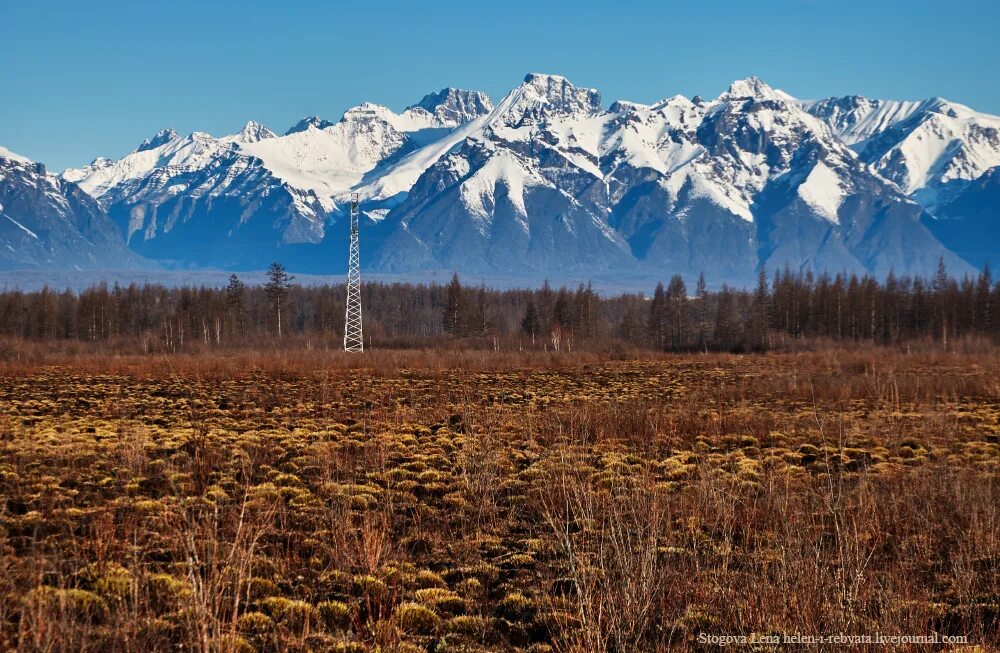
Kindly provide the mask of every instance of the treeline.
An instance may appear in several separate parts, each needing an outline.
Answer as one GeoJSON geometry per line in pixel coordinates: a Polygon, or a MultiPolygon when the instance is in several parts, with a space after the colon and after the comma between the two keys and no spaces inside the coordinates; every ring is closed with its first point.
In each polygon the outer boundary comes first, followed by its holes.
{"type": "MultiPolygon", "coordinates": [[[[537,290],[501,290],[463,286],[456,274],[449,285],[366,283],[363,288],[365,341],[369,347],[448,346],[453,339],[464,339],[467,346],[533,348],[567,351],[624,345],[672,351],[712,350],[759,351],[787,344],[789,339],[824,338],[889,345],[913,339],[931,339],[944,343],[965,335],[1000,336],[1000,284],[995,284],[988,267],[975,278],[951,279],[942,264],[933,279],[899,278],[891,274],[883,282],[868,276],[803,274],[784,269],[771,276],[762,271],[755,289],[707,289],[703,277],[691,291],[679,275],[657,286],[650,298],[636,293],[601,298],[589,285],[555,289],[547,283],[537,290]]],[[[343,333],[345,286],[299,286],[280,264],[274,264],[265,286],[248,287],[234,274],[226,288],[168,288],[160,285],[98,286],[77,293],[46,288],[35,292],[7,291],[0,293],[0,335],[40,340],[69,340],[136,344],[145,352],[175,352],[211,348],[263,346],[304,338],[316,346],[336,346],[343,333]]]]}

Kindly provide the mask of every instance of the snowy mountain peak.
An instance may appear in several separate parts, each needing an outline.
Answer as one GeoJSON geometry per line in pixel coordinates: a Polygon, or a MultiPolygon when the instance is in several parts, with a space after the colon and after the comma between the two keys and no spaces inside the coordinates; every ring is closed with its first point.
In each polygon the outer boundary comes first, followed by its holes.
{"type": "Polygon", "coordinates": [[[655,111],[664,112],[691,112],[697,110],[698,104],[682,95],[676,95],[653,104],[650,108],[655,111]]]}
{"type": "Polygon", "coordinates": [[[614,114],[622,114],[650,108],[646,105],[635,102],[623,100],[617,100],[609,106],[608,112],[614,114]]]}
{"type": "Polygon", "coordinates": [[[773,88],[756,76],[751,76],[744,79],[733,81],[728,90],[720,96],[720,100],[731,100],[748,98],[758,100],[782,100],[786,101],[795,99],[788,94],[773,88]]]}
{"type": "Polygon", "coordinates": [[[233,140],[240,143],[253,143],[270,138],[275,138],[276,134],[271,130],[265,126],[250,119],[233,140]]]}
{"type": "Polygon", "coordinates": [[[966,106],[937,97],[921,101],[873,100],[855,96],[829,98],[805,105],[808,111],[828,124],[835,135],[857,152],[861,159],[870,164],[878,174],[896,184],[902,191],[933,211],[944,204],[968,182],[979,177],[1000,163],[1000,118],[975,111],[966,106]]]}
{"type": "Polygon", "coordinates": [[[394,113],[385,106],[370,102],[365,102],[361,104],[350,108],[345,111],[342,117],[342,121],[347,121],[359,119],[364,120],[368,120],[374,118],[384,118],[394,113]]]}
{"type": "Polygon", "coordinates": [[[89,164],[81,168],[73,169],[72,168],[65,170],[61,176],[64,179],[78,184],[85,179],[96,173],[114,166],[115,162],[108,158],[98,156],[89,164]]]}
{"type": "Polygon", "coordinates": [[[28,164],[32,163],[31,160],[23,156],[13,152],[6,148],[0,145],[0,158],[6,159],[20,163],[28,164]]]}
{"type": "Polygon", "coordinates": [[[386,106],[370,102],[366,102],[345,111],[339,123],[335,126],[335,130],[370,134],[374,132],[382,133],[391,140],[397,140],[401,138],[400,134],[441,126],[433,115],[419,107],[406,110],[401,114],[397,114],[386,106]]]}
{"type": "Polygon", "coordinates": [[[407,109],[421,108],[434,116],[443,125],[451,127],[466,123],[479,117],[488,114],[494,107],[488,95],[481,92],[458,89],[448,87],[436,93],[427,94],[420,102],[407,109]]]}
{"type": "Polygon", "coordinates": [[[318,116],[308,116],[301,120],[285,132],[285,136],[296,133],[307,131],[309,128],[322,129],[333,126],[335,123],[328,120],[322,119],[318,116]]]}
{"type": "Polygon", "coordinates": [[[158,131],[152,138],[145,139],[134,152],[141,152],[157,148],[173,140],[178,138],[178,134],[173,128],[169,128],[158,131]]]}
{"type": "Polygon", "coordinates": [[[543,73],[527,73],[523,80],[523,84],[530,85],[540,85],[545,87],[554,85],[563,86],[572,86],[568,79],[562,75],[543,73]]]}
{"type": "Polygon", "coordinates": [[[229,150],[235,137],[217,139],[204,132],[194,132],[186,137],[181,137],[172,128],[158,132],[153,138],[146,140],[140,147],[110,165],[104,160],[99,159],[87,166],[77,169],[67,169],[62,174],[63,179],[77,183],[86,193],[98,198],[116,186],[130,180],[144,178],[155,171],[166,169],[190,171],[199,170],[207,166],[222,152],[229,150]]]}
{"type": "Polygon", "coordinates": [[[505,97],[493,112],[493,117],[511,125],[515,125],[553,115],[576,115],[591,116],[602,112],[600,93],[595,89],[574,87],[565,77],[547,74],[530,73],[524,77],[524,82],[505,97]]]}

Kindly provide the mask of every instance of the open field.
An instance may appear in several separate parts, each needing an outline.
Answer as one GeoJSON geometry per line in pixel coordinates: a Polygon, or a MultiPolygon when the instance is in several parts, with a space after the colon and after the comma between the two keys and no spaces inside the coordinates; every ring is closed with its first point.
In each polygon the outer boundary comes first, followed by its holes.
{"type": "Polygon", "coordinates": [[[620,360],[595,355],[381,352],[349,359],[328,354],[183,358],[68,359],[59,365],[5,363],[0,370],[0,649],[32,651],[641,651],[707,649],[699,634],[957,634],[986,649],[1000,643],[1000,355],[912,354],[870,349],[753,356],[697,355],[620,360]]]}

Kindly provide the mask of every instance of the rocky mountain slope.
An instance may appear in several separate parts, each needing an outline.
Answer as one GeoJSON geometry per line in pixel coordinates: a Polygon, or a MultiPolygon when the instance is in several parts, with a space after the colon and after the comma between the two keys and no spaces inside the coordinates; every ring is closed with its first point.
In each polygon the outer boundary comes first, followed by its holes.
{"type": "Polygon", "coordinates": [[[144,261],[125,245],[117,228],[95,200],[75,184],[48,173],[44,166],[0,147],[0,270],[40,269],[93,270],[150,267],[149,262],[144,261]]]}
{"type": "Polygon", "coordinates": [[[753,78],[736,82],[713,102],[675,97],[651,105],[617,102],[604,111],[597,91],[577,88],[558,76],[529,75],[462,143],[427,170],[386,220],[397,225],[371,261],[372,269],[398,272],[415,267],[449,267],[486,274],[495,270],[528,271],[537,276],[569,271],[602,275],[629,274],[660,278],[677,272],[693,277],[703,270],[717,281],[746,282],[760,266],[884,274],[928,273],[942,256],[953,270],[966,271],[970,267],[940,244],[924,223],[924,210],[891,182],[877,174],[824,123],[793,98],[753,78]]]}
{"type": "Polygon", "coordinates": [[[938,98],[917,102],[898,102],[850,96],[808,104],[807,109],[828,123],[833,131],[882,177],[892,182],[904,193],[927,210],[924,220],[929,229],[948,247],[953,249],[967,261],[980,268],[991,257],[995,263],[1000,255],[1000,241],[993,237],[1000,229],[1000,204],[993,200],[1000,195],[997,168],[1000,164],[1000,117],[977,112],[963,105],[938,98]]]}

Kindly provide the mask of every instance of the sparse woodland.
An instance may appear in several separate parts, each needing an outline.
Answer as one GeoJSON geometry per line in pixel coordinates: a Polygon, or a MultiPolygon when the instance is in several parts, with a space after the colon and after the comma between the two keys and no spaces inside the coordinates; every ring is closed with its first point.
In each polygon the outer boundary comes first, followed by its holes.
{"type": "MultiPolygon", "coordinates": [[[[964,338],[995,339],[1000,333],[1000,289],[988,267],[975,278],[951,279],[942,265],[934,279],[888,277],[884,282],[868,277],[798,274],[784,269],[770,277],[762,271],[756,289],[709,291],[701,280],[690,289],[679,275],[658,286],[649,298],[635,293],[601,297],[589,286],[500,291],[462,285],[457,274],[448,285],[365,284],[363,293],[366,345],[391,349],[453,347],[444,340],[463,339],[462,346],[500,350],[605,351],[628,349],[741,352],[794,348],[813,340],[898,346],[915,341],[932,341],[945,351],[964,338]]],[[[87,351],[130,353],[196,353],[212,349],[337,348],[343,332],[344,286],[302,287],[277,262],[265,287],[247,287],[234,273],[226,289],[157,286],[94,287],[78,294],[45,289],[36,292],[2,291],[0,300],[0,359],[21,356],[17,343],[52,342],[69,352],[77,342],[87,351]]]]}

